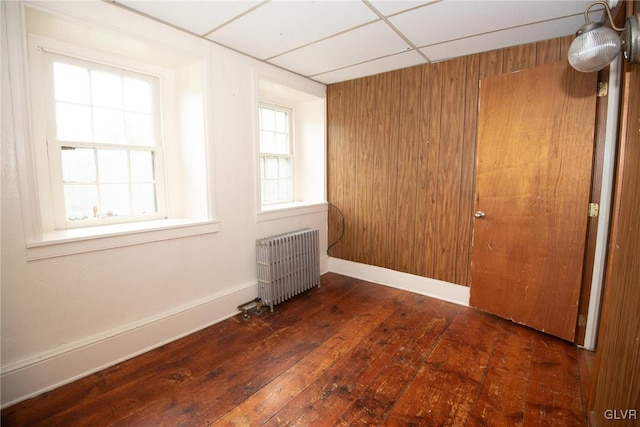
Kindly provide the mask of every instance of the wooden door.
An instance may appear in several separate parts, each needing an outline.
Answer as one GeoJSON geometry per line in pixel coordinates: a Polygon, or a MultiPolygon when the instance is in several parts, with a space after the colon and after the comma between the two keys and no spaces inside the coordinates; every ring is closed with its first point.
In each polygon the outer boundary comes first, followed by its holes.
{"type": "Polygon", "coordinates": [[[575,73],[565,61],[520,72],[488,78],[481,81],[478,127],[478,143],[476,176],[474,237],[472,253],[471,305],[486,311],[570,341],[574,340],[584,255],[594,139],[596,73],[575,73]]]}

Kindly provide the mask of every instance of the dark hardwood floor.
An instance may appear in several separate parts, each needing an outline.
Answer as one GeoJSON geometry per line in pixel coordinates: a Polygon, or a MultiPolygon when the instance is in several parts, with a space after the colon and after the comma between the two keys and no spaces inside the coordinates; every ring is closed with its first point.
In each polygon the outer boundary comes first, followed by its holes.
{"type": "Polygon", "coordinates": [[[585,406],[593,365],[593,355],[568,343],[482,312],[415,294],[330,273],[323,276],[321,286],[276,307],[274,313],[264,312],[245,320],[239,315],[182,339],[2,411],[2,426],[197,426],[214,425],[247,426],[262,425],[333,426],[373,424],[407,426],[586,426],[585,406]]]}

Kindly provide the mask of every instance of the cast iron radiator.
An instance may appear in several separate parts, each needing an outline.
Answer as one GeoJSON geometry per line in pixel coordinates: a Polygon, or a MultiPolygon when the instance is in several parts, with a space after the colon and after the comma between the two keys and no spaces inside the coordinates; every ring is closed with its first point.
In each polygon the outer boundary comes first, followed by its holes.
{"type": "Polygon", "coordinates": [[[285,233],[256,240],[256,249],[257,271],[260,305],[269,307],[273,312],[273,306],[316,286],[320,287],[319,246],[319,233],[318,229],[305,228],[300,230],[285,233]]]}

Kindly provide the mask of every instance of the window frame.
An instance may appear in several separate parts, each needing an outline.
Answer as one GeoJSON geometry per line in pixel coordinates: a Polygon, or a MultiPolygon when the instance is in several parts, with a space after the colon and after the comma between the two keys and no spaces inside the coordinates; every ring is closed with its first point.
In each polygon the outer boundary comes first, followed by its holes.
{"type": "MultiPolygon", "coordinates": [[[[294,126],[295,120],[295,107],[264,101],[260,101],[258,105],[258,147],[259,157],[258,162],[260,187],[259,185],[260,203],[262,208],[289,204],[296,202],[296,161],[295,157],[296,145],[295,130],[294,126]],[[279,162],[281,158],[290,160],[290,178],[291,184],[289,190],[290,194],[290,198],[271,201],[264,201],[264,188],[265,178],[263,178],[263,165],[266,161],[266,157],[277,157],[279,162]],[[283,112],[287,114],[288,142],[288,147],[289,153],[285,154],[273,152],[262,152],[262,109],[265,108],[278,112],[283,112]]],[[[282,178],[278,175],[276,179],[279,183],[282,178]]]]}
{"type": "MultiPolygon", "coordinates": [[[[166,219],[167,213],[164,167],[163,127],[160,100],[162,99],[161,76],[145,71],[135,70],[123,63],[108,63],[83,57],[76,52],[60,52],[44,47],[39,47],[42,84],[44,88],[44,98],[46,137],[46,149],[49,174],[54,230],[61,230],[127,223],[166,219]],[[152,110],[154,138],[152,145],[117,144],[92,141],[65,141],[57,139],[56,130],[56,102],[54,90],[54,73],[53,66],[56,61],[77,66],[91,70],[100,70],[123,77],[130,77],[145,81],[151,85],[153,98],[152,110]],[[156,205],[156,212],[152,214],[119,216],[77,221],[69,220],[66,210],[62,169],[62,147],[85,148],[99,150],[124,150],[129,153],[133,151],[148,151],[154,153],[154,178],[156,205]]],[[[131,187],[132,183],[130,175],[127,184],[131,187]]],[[[98,176],[95,184],[100,187],[98,176]]]]}

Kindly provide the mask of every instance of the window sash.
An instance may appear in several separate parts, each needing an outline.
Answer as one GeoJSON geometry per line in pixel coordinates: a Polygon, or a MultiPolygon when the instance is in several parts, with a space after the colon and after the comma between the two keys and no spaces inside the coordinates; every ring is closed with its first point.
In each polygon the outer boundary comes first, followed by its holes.
{"type": "Polygon", "coordinates": [[[293,148],[294,146],[292,127],[293,118],[293,109],[266,103],[260,103],[259,110],[260,192],[262,205],[273,205],[293,202],[295,199],[294,158],[293,148]],[[265,123],[263,110],[270,110],[274,112],[274,120],[270,123],[265,123]],[[277,114],[285,114],[286,123],[283,127],[281,122],[282,117],[277,114]],[[271,141],[265,141],[265,137],[270,137],[271,141]],[[274,198],[269,196],[277,194],[274,198]],[[286,163],[287,167],[282,166],[286,163]]]}
{"type": "Polygon", "coordinates": [[[163,150],[158,147],[144,147],[128,145],[100,144],[50,140],[47,145],[50,159],[50,170],[53,183],[52,187],[56,228],[61,229],[86,227],[165,218],[166,214],[162,177],[163,150]],[[65,180],[62,156],[66,150],[83,150],[92,151],[86,161],[93,161],[92,176],[76,179],[65,180]],[[87,189],[92,188],[95,193],[95,211],[86,206],[81,217],[71,217],[72,212],[67,211],[68,200],[66,192],[74,187],[87,189]],[[100,156],[109,153],[123,154],[125,159],[126,176],[115,179],[102,173],[100,156]],[[120,186],[119,201],[123,200],[121,193],[126,193],[126,205],[124,210],[119,211],[109,208],[107,189],[120,186]],[[132,165],[132,153],[149,153],[151,161],[146,177],[141,177],[139,167],[136,175],[135,158],[132,165]],[[149,205],[149,196],[153,198],[154,212],[143,213],[139,207],[144,204],[149,205]],[[147,190],[147,201],[135,195],[141,196],[140,190],[145,186],[153,186],[153,194],[149,195],[147,190]]]}
{"type": "Polygon", "coordinates": [[[283,155],[266,153],[260,155],[261,204],[266,205],[270,205],[294,202],[293,156],[289,155],[283,155]],[[278,195],[274,197],[268,197],[274,194],[278,195]]]}

